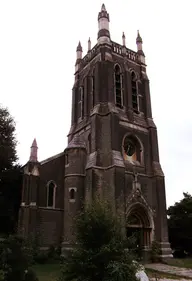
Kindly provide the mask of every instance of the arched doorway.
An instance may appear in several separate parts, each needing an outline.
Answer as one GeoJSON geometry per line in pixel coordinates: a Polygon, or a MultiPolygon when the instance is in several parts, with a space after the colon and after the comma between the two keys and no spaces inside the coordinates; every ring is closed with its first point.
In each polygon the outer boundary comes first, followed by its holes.
{"type": "Polygon", "coordinates": [[[134,235],[136,239],[137,246],[139,250],[145,249],[150,247],[151,243],[151,236],[152,228],[149,217],[148,213],[145,207],[140,204],[135,204],[129,211],[127,217],[126,229],[127,237],[134,235]]]}

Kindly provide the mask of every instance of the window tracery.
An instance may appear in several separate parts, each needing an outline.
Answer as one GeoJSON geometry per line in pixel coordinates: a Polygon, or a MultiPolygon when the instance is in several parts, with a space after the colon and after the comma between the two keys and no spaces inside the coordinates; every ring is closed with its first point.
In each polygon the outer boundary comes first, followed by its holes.
{"type": "Polygon", "coordinates": [[[136,163],[141,163],[142,161],[142,149],[140,144],[137,138],[129,135],[125,137],[123,143],[123,154],[124,160],[127,160],[133,164],[136,163]]]}
{"type": "Polygon", "coordinates": [[[115,94],[115,102],[116,106],[122,108],[123,106],[123,90],[122,75],[120,67],[117,63],[115,66],[114,73],[114,78],[115,94]]]}
{"type": "Polygon", "coordinates": [[[81,120],[84,116],[84,88],[82,87],[79,88],[78,99],[78,119],[80,118],[81,120]]]}
{"type": "Polygon", "coordinates": [[[139,111],[138,104],[139,106],[138,101],[138,92],[137,81],[137,77],[134,71],[132,71],[131,74],[131,80],[132,96],[132,106],[134,111],[137,112],[139,111]]]}

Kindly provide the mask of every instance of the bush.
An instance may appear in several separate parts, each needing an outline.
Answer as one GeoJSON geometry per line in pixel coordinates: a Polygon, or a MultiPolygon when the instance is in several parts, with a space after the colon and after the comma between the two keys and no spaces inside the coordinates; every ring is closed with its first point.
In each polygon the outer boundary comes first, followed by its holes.
{"type": "Polygon", "coordinates": [[[35,272],[31,269],[30,269],[26,271],[25,274],[24,281],[38,281],[38,279],[35,272]]]}
{"type": "Polygon", "coordinates": [[[176,248],[173,252],[173,257],[176,258],[186,258],[187,257],[187,253],[181,248],[176,248]]]}
{"type": "Polygon", "coordinates": [[[133,243],[132,239],[127,239],[123,236],[119,218],[113,214],[113,211],[108,203],[97,200],[93,203],[85,208],[77,217],[76,222],[76,228],[77,248],[73,250],[64,263],[59,281],[70,281],[75,280],[82,281],[86,280],[87,281],[109,281],[117,280],[124,281],[136,281],[137,279],[135,276],[138,267],[137,263],[131,262],[135,259],[133,243]]]}
{"type": "Polygon", "coordinates": [[[159,244],[155,239],[152,243],[151,252],[151,258],[152,262],[153,262],[155,263],[160,261],[159,254],[160,256],[160,248],[159,244]]]}
{"type": "Polygon", "coordinates": [[[10,236],[7,238],[0,242],[0,269],[3,274],[4,275],[2,280],[7,281],[22,281],[24,280],[25,272],[28,268],[30,264],[31,260],[28,257],[28,252],[27,252],[25,247],[24,246],[24,241],[23,239],[16,236],[10,236]]]}
{"type": "Polygon", "coordinates": [[[0,270],[0,281],[4,281],[5,274],[3,270],[0,270]]]}
{"type": "Polygon", "coordinates": [[[34,262],[38,264],[44,264],[48,262],[49,258],[48,253],[45,251],[41,251],[35,255],[34,258],[34,262]]]}
{"type": "Polygon", "coordinates": [[[40,249],[37,236],[31,235],[26,239],[24,241],[24,245],[26,246],[24,246],[28,255],[28,257],[30,260],[30,264],[36,263],[36,256],[38,260],[38,257],[40,253],[40,249]]]}
{"type": "Polygon", "coordinates": [[[52,244],[49,248],[47,255],[48,253],[48,257],[49,261],[54,262],[54,261],[57,262],[61,260],[61,246],[56,247],[53,245],[52,244]]]}

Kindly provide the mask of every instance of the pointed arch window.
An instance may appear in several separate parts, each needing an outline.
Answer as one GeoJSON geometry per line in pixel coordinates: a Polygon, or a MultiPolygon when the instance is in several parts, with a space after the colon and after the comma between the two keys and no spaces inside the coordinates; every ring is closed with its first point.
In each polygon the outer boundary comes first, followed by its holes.
{"type": "Polygon", "coordinates": [[[73,188],[69,188],[69,202],[74,203],[75,201],[75,197],[77,196],[75,196],[77,189],[76,187],[71,187],[73,188]]]}
{"type": "Polygon", "coordinates": [[[55,206],[55,202],[56,188],[56,184],[52,181],[50,181],[47,186],[47,207],[52,208],[56,207],[55,206]]]}
{"type": "Polygon", "coordinates": [[[90,154],[91,152],[91,134],[88,135],[87,146],[87,153],[90,154]]]}
{"type": "Polygon", "coordinates": [[[68,166],[69,162],[69,157],[67,152],[65,155],[65,166],[68,166]]]}
{"type": "Polygon", "coordinates": [[[134,71],[132,71],[131,74],[131,80],[132,96],[132,106],[134,111],[138,113],[139,109],[138,98],[138,92],[137,81],[137,77],[134,71]]]}
{"type": "Polygon", "coordinates": [[[117,63],[115,66],[114,73],[114,78],[115,94],[115,102],[116,106],[122,108],[123,106],[123,90],[122,75],[120,67],[117,63]]]}
{"type": "Polygon", "coordinates": [[[94,108],[95,102],[95,80],[94,73],[91,78],[91,90],[92,96],[91,94],[92,98],[92,108],[94,108]]]}
{"type": "Polygon", "coordinates": [[[81,120],[84,116],[84,88],[82,87],[79,88],[78,103],[78,119],[80,118],[81,120]]]}
{"type": "Polygon", "coordinates": [[[75,190],[72,188],[70,191],[70,200],[74,200],[75,198],[75,190]]]}

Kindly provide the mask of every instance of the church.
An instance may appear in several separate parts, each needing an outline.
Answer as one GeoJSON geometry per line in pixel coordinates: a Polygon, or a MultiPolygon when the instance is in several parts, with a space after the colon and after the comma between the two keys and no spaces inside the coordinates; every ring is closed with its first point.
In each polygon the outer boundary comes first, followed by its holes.
{"type": "Polygon", "coordinates": [[[43,249],[47,249],[52,245],[61,245],[63,253],[73,247],[75,239],[73,228],[73,219],[84,203],[90,203],[97,194],[111,203],[115,210],[121,213],[123,226],[126,236],[138,232],[138,242],[141,247],[145,258],[149,257],[153,240],[159,242],[161,258],[167,258],[172,256],[168,236],[166,209],[165,183],[164,176],[159,160],[157,129],[152,117],[149,81],[146,71],[145,55],[143,51],[143,41],[138,31],[136,41],[137,51],[130,50],[126,45],[126,39],[123,32],[122,39],[122,45],[111,40],[109,24],[109,15],[103,3],[98,16],[98,29],[97,44],[92,47],[89,39],[87,52],[84,57],[80,41],[77,47],[75,69],[75,80],[72,91],[72,110],[71,125],[68,136],[68,144],[64,151],[39,163],[37,155],[38,147],[35,139],[32,144],[29,161],[23,166],[23,177],[22,200],[20,210],[18,228],[19,233],[26,238],[32,235],[37,236],[43,249]]]}

